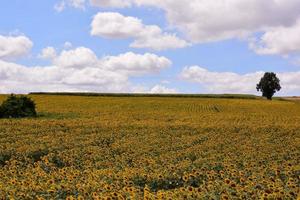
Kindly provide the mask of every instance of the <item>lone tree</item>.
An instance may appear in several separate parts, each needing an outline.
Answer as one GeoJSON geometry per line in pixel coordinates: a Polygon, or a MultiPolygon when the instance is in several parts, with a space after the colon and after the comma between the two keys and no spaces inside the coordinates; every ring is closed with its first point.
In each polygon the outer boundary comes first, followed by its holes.
{"type": "Polygon", "coordinates": [[[35,105],[34,101],[29,98],[25,96],[19,96],[19,97],[12,94],[4,101],[0,107],[0,118],[18,118],[31,117],[35,117],[37,114],[35,109],[35,105]]]}
{"type": "Polygon", "coordinates": [[[262,96],[267,98],[268,100],[272,100],[273,95],[277,92],[275,91],[279,91],[281,90],[280,81],[278,77],[277,77],[275,73],[271,72],[266,72],[257,85],[257,91],[261,91],[262,92],[262,96]]]}

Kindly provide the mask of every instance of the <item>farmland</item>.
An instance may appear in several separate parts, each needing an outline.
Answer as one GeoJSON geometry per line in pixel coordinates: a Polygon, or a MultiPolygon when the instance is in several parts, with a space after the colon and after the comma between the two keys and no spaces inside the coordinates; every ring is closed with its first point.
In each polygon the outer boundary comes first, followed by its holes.
{"type": "MultiPolygon", "coordinates": [[[[103,97],[44,95],[30,95],[36,101],[39,117],[24,119],[0,119],[0,199],[217,199],[296,199],[299,194],[300,172],[300,101],[270,101],[259,99],[239,99],[160,97],[103,97]]],[[[6,97],[0,96],[0,103],[6,97]]]]}

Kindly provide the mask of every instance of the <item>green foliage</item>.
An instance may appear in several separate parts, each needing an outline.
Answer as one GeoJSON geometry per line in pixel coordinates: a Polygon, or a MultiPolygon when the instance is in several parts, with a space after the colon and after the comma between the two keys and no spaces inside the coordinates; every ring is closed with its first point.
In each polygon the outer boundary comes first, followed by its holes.
{"type": "Polygon", "coordinates": [[[141,188],[144,188],[147,183],[147,179],[145,177],[139,176],[137,176],[132,179],[133,184],[141,188]]]}
{"type": "Polygon", "coordinates": [[[8,162],[11,158],[11,154],[7,153],[0,153],[0,167],[3,167],[6,163],[7,160],[8,162]]]}
{"type": "Polygon", "coordinates": [[[261,91],[262,92],[262,96],[267,98],[267,99],[271,100],[273,96],[276,92],[281,90],[280,81],[278,77],[277,77],[275,73],[271,72],[266,72],[257,85],[257,91],[261,91]]]}
{"type": "Polygon", "coordinates": [[[165,177],[167,178],[159,179],[154,179],[150,181],[150,182],[146,184],[149,185],[149,186],[151,190],[152,191],[156,192],[160,190],[171,190],[177,188],[183,187],[184,185],[184,181],[181,179],[180,179],[173,177],[165,177]]]}
{"type": "Polygon", "coordinates": [[[25,96],[19,96],[19,97],[12,94],[4,101],[0,107],[0,118],[18,118],[31,117],[35,117],[37,114],[35,109],[35,105],[34,101],[29,98],[25,96]]]}
{"type": "Polygon", "coordinates": [[[42,157],[47,155],[49,152],[47,149],[42,149],[44,150],[39,150],[29,153],[28,157],[34,161],[32,162],[36,162],[41,161],[42,157]]]}

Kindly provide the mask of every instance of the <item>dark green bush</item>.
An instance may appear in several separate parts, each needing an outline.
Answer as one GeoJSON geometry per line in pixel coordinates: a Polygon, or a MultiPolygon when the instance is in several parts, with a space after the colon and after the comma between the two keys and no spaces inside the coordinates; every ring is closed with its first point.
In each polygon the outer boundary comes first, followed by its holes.
{"type": "Polygon", "coordinates": [[[0,107],[0,118],[17,118],[32,117],[36,117],[37,113],[36,112],[35,105],[34,101],[29,98],[25,96],[17,96],[12,94],[4,101],[0,107]]]}
{"type": "Polygon", "coordinates": [[[11,158],[11,154],[7,153],[0,153],[0,167],[3,167],[6,163],[7,160],[8,162],[11,158]]]}
{"type": "Polygon", "coordinates": [[[42,160],[42,157],[47,155],[49,152],[47,149],[42,149],[40,150],[34,151],[29,153],[28,156],[29,158],[33,160],[33,162],[37,162],[42,160]]]}

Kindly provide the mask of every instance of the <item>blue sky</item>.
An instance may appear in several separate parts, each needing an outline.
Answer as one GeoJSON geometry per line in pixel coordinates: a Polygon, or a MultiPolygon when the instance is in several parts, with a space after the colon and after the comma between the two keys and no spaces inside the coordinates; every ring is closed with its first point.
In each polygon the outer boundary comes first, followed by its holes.
{"type": "MultiPolygon", "coordinates": [[[[250,27],[245,27],[232,19],[224,20],[212,11],[195,20],[183,12],[178,16],[174,14],[185,10],[172,3],[153,4],[154,1],[143,0],[140,6],[133,0],[123,0],[131,3],[125,8],[115,3],[110,6],[110,0],[93,0],[89,1],[79,0],[57,0],[41,1],[3,0],[0,7],[0,37],[0,48],[4,49],[1,56],[0,49],[0,77],[4,77],[0,82],[0,93],[46,91],[142,92],[165,93],[175,92],[184,93],[256,93],[255,86],[263,71],[275,71],[281,79],[286,90],[281,92],[282,95],[295,95],[300,93],[300,84],[295,76],[299,74],[299,57],[300,47],[291,47],[291,44],[298,45],[297,41],[287,39],[278,43],[271,41],[268,37],[275,39],[278,33],[297,34],[300,15],[292,14],[298,12],[292,5],[288,10],[281,11],[280,7],[289,6],[289,1],[278,1],[283,5],[273,5],[272,9],[285,14],[290,23],[280,22],[276,18],[264,21],[262,16],[261,24],[257,23],[250,27]],[[80,68],[72,66],[67,62],[76,58],[65,56],[81,56],[80,46],[88,49],[97,56],[97,61],[92,64],[79,60],[73,61],[80,64],[80,68]],[[120,19],[127,19],[129,24],[123,24],[130,29],[130,23],[140,22],[138,34],[133,31],[127,33],[102,28],[111,27],[111,23],[125,23],[120,19]],[[28,51],[21,53],[19,49],[7,50],[16,43],[8,43],[21,36],[25,36],[33,45],[27,45],[28,51]],[[64,76],[56,77],[51,77],[43,70],[54,65],[58,71],[69,67],[64,76]],[[126,56],[128,65],[124,64],[123,68],[111,65],[112,56],[116,60],[122,55],[129,52],[135,55],[126,56]],[[92,73],[86,71],[93,68],[95,72],[102,74],[92,78],[105,79],[104,83],[100,81],[74,82],[75,78],[89,79],[92,73]],[[183,42],[183,47],[170,45],[166,47],[161,47],[167,41],[161,35],[177,36],[171,40],[173,44],[183,42]],[[132,47],[131,44],[136,40],[149,41],[149,45],[145,47],[132,47]],[[56,57],[42,56],[43,49],[50,47],[55,51],[56,57]],[[8,76],[7,70],[11,70],[15,65],[19,66],[21,73],[8,76]],[[48,80],[41,80],[37,77],[19,80],[18,76],[37,76],[42,73],[48,80]],[[156,56],[151,66],[147,66],[146,54],[156,56]],[[159,50],[155,47],[150,47],[155,41],[150,37],[160,38],[159,50]],[[157,26],[162,33],[157,33],[147,34],[153,30],[148,25],[157,26]],[[91,22],[105,18],[105,20],[93,27],[91,22]],[[164,62],[158,63],[157,58],[165,58],[173,64],[164,62]],[[108,81],[118,77],[124,78],[124,81],[108,81]],[[131,66],[130,59],[141,59],[131,66]],[[256,47],[250,48],[251,40],[255,40],[256,47]],[[59,10],[54,8],[62,3],[64,7],[59,10]],[[77,75],[72,78],[69,73],[75,73],[75,68],[77,75]],[[217,22],[206,22],[215,17],[217,22]],[[179,23],[177,17],[186,18],[179,23]],[[27,70],[35,68],[34,73],[27,70]],[[98,30],[92,35],[92,29],[98,30]],[[131,57],[140,54],[139,58],[131,57]],[[71,43],[66,47],[65,42],[71,43]],[[239,78],[244,82],[238,83],[239,78]],[[94,17],[99,14],[99,18],[94,17]],[[195,25],[186,25],[190,23],[195,25]]],[[[228,5],[237,13],[231,13],[236,16],[240,14],[232,0],[227,0],[228,5]]],[[[265,8],[256,1],[242,0],[246,5],[256,3],[263,12],[265,8]]],[[[201,15],[202,7],[197,8],[197,0],[192,11],[201,15]]],[[[216,6],[222,6],[221,1],[216,0],[216,6]]],[[[208,5],[204,8],[213,9],[213,5],[208,5]]],[[[208,0],[200,0],[204,5],[208,0]]],[[[25,48],[23,42],[20,48],[25,48]]],[[[246,22],[252,25],[252,21],[246,22]]],[[[261,17],[260,13],[256,14],[261,17]]]]}

